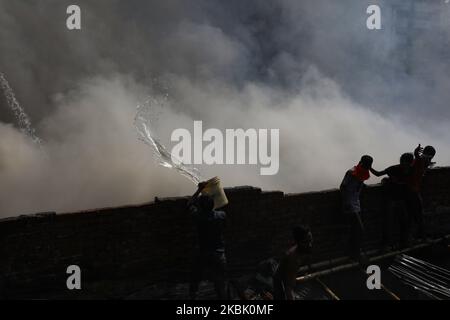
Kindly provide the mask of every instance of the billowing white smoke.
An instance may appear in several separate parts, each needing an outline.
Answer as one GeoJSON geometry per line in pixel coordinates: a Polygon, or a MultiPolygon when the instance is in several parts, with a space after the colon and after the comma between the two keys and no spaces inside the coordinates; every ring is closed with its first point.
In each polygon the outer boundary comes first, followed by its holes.
{"type": "MultiPolygon", "coordinates": [[[[74,95],[59,98],[57,110],[43,121],[40,128],[47,138],[46,147],[49,157],[45,157],[36,145],[25,135],[10,125],[0,124],[1,181],[0,190],[2,215],[7,216],[22,213],[49,210],[64,211],[151,201],[154,196],[186,195],[194,190],[192,183],[173,170],[161,167],[154,161],[152,150],[139,141],[133,124],[140,87],[132,82],[121,79],[96,79],[85,82],[74,95]]],[[[158,118],[157,128],[170,147],[169,135],[172,129],[181,127],[191,129],[195,118],[203,120],[205,126],[224,129],[232,126],[247,128],[280,128],[280,171],[278,175],[262,177],[255,166],[222,165],[200,168],[206,177],[220,175],[225,186],[242,185],[254,185],[269,189],[280,189],[291,193],[337,186],[344,171],[354,164],[363,153],[371,153],[375,158],[375,167],[381,168],[396,161],[400,153],[412,149],[416,142],[433,141],[440,151],[439,158],[450,159],[444,145],[449,136],[430,137],[424,132],[378,115],[353,103],[341,94],[338,87],[330,80],[319,78],[316,82],[297,95],[283,96],[287,93],[249,83],[241,90],[225,88],[220,83],[197,86],[183,81],[173,83],[178,89],[179,103],[203,104],[208,111],[192,118],[174,110],[175,101],[169,102],[158,118]]]]}
{"type": "MultiPolygon", "coordinates": [[[[204,128],[280,128],[280,170],[276,176],[260,176],[258,166],[238,165],[199,166],[204,178],[219,175],[225,186],[251,185],[290,192],[298,192],[337,187],[345,171],[356,163],[362,154],[371,154],[375,159],[374,166],[378,169],[397,162],[401,153],[411,151],[418,143],[435,145],[438,152],[436,160],[440,165],[450,164],[450,133],[446,124],[448,114],[441,109],[447,95],[448,74],[444,60],[435,60],[433,75],[437,92],[403,75],[393,74],[387,83],[362,57],[367,58],[367,53],[357,45],[367,36],[352,29],[350,33],[332,18],[338,16],[349,22],[349,14],[359,14],[363,5],[341,7],[330,1],[331,10],[313,0],[304,2],[285,0],[264,5],[257,1],[251,6],[243,2],[198,1],[199,6],[191,6],[182,1],[157,2],[115,1],[79,2],[84,14],[85,29],[77,34],[59,28],[59,12],[65,12],[64,1],[55,6],[43,3],[23,5],[16,1],[0,1],[0,69],[5,71],[22,107],[30,114],[38,134],[45,142],[46,156],[27,134],[5,120],[0,123],[0,217],[50,210],[60,212],[151,201],[156,196],[188,195],[194,191],[194,184],[174,170],[162,167],[155,162],[151,149],[140,141],[134,126],[137,105],[150,95],[156,100],[168,94],[164,108],[159,109],[154,128],[163,145],[171,149],[170,134],[176,128],[192,129],[194,120],[202,120],[204,128]],[[44,34],[34,32],[36,23],[49,32],[44,34]],[[330,18],[330,22],[310,23],[325,16],[330,18]],[[429,97],[429,105],[421,107],[424,97],[429,97]],[[138,12],[149,13],[141,17],[138,12]]],[[[11,111],[1,108],[1,119],[11,111]]]]}
{"type": "Polygon", "coordinates": [[[138,93],[132,87],[138,86],[115,79],[95,79],[85,82],[73,96],[58,97],[58,109],[40,124],[40,130],[47,137],[45,147],[48,157],[44,155],[29,137],[10,125],[0,123],[0,155],[0,175],[3,182],[0,186],[1,208],[1,215],[5,216],[51,210],[61,211],[85,209],[103,206],[111,206],[150,201],[156,195],[181,194],[193,188],[191,183],[176,173],[158,166],[154,161],[150,150],[138,140],[133,121],[135,115],[138,93]]]}

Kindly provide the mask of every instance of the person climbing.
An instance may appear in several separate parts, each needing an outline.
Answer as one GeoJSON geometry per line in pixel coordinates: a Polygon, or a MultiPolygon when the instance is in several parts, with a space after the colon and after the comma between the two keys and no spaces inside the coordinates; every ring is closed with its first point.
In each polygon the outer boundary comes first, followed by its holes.
{"type": "Polygon", "coordinates": [[[274,300],[294,300],[295,296],[294,291],[296,284],[297,273],[301,265],[303,265],[307,255],[311,253],[313,242],[312,234],[308,226],[298,226],[293,229],[294,244],[284,255],[281,259],[277,269],[273,278],[274,292],[274,300]]]}
{"type": "Polygon", "coordinates": [[[365,260],[365,256],[362,251],[362,239],[364,232],[364,227],[361,215],[360,195],[365,181],[369,179],[370,175],[369,171],[373,162],[373,158],[368,155],[363,155],[358,164],[351,169],[347,171],[340,185],[340,189],[342,200],[343,211],[347,219],[351,229],[350,232],[350,254],[353,258],[357,258],[363,264],[365,260]]]}
{"type": "Polygon", "coordinates": [[[200,281],[204,279],[205,273],[209,274],[214,283],[215,289],[218,299],[226,299],[226,287],[225,283],[226,263],[224,232],[226,214],[222,211],[214,210],[214,201],[212,197],[200,193],[206,185],[206,181],[198,184],[198,189],[188,202],[188,209],[193,216],[197,226],[199,250],[195,259],[190,287],[189,291],[191,299],[196,299],[200,281]]]}
{"type": "Polygon", "coordinates": [[[429,145],[424,148],[419,144],[414,151],[414,160],[411,174],[408,179],[407,184],[407,204],[408,210],[415,221],[417,226],[417,237],[424,240],[426,236],[423,218],[423,203],[421,194],[421,190],[423,178],[427,170],[435,164],[432,160],[437,152],[434,147],[429,145]]]}
{"type": "Polygon", "coordinates": [[[400,246],[403,247],[408,246],[409,240],[409,230],[411,218],[410,217],[406,210],[407,190],[407,184],[413,170],[414,155],[411,153],[405,153],[401,155],[399,164],[391,166],[381,171],[378,171],[373,168],[370,168],[370,172],[377,177],[385,175],[389,177],[382,179],[386,208],[383,212],[383,229],[382,246],[384,251],[389,250],[392,246],[392,226],[393,212],[396,205],[400,205],[401,213],[399,216],[400,220],[400,246]]]}

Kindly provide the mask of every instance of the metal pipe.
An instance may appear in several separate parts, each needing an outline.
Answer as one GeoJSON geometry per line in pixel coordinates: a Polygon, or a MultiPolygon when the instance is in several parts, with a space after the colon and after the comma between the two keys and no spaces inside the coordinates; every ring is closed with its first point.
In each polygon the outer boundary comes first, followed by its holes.
{"type": "Polygon", "coordinates": [[[436,270],[440,269],[446,271],[445,269],[433,265],[429,263],[424,263],[423,265],[419,265],[413,261],[422,261],[405,255],[396,258],[396,264],[391,265],[389,269],[393,274],[399,277],[404,281],[408,281],[409,284],[415,287],[421,287],[422,289],[435,292],[447,297],[450,297],[450,290],[447,286],[448,282],[441,280],[442,278],[447,279],[446,277],[429,270],[436,270]]]}
{"type": "Polygon", "coordinates": [[[426,266],[430,268],[443,273],[450,276],[450,271],[446,269],[440,267],[427,262],[410,256],[404,255],[402,255],[402,258],[405,259],[415,261],[410,263],[412,263],[416,262],[416,264],[421,264],[426,266]]]}
{"type": "MultiPolygon", "coordinates": [[[[369,262],[373,262],[384,259],[401,254],[409,252],[415,250],[427,247],[444,240],[450,238],[450,234],[445,236],[425,243],[421,243],[411,247],[404,249],[391,252],[381,255],[369,258],[369,262]]],[[[350,269],[359,266],[359,262],[354,262],[347,264],[329,268],[324,270],[315,272],[298,277],[295,279],[299,282],[302,282],[310,280],[320,276],[328,275],[334,273],[350,269]]]]}
{"type": "Polygon", "coordinates": [[[415,284],[415,286],[420,286],[425,289],[436,292],[445,296],[450,297],[450,291],[446,288],[436,284],[426,279],[425,280],[419,276],[412,273],[408,270],[404,268],[396,266],[392,266],[388,269],[397,276],[401,275],[400,279],[401,278],[415,284]]]}

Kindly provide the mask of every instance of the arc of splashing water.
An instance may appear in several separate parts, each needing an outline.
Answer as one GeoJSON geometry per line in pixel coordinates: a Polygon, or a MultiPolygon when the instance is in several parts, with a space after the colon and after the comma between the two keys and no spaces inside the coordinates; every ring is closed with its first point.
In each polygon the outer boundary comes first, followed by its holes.
{"type": "Polygon", "coordinates": [[[198,169],[184,164],[173,156],[159,140],[151,129],[149,104],[151,105],[151,101],[149,100],[143,105],[137,105],[137,112],[134,120],[134,124],[140,140],[152,148],[155,157],[160,165],[167,168],[174,169],[197,185],[202,179],[198,169]],[[143,106],[147,104],[147,109],[143,106]],[[174,158],[177,161],[173,161],[174,158]]]}
{"type": "Polygon", "coordinates": [[[31,138],[33,142],[41,148],[42,146],[42,141],[36,134],[34,129],[31,124],[31,120],[30,119],[16,98],[15,94],[4,74],[5,73],[0,72],[0,87],[2,88],[8,107],[10,108],[17,120],[19,128],[22,132],[31,138]]]}

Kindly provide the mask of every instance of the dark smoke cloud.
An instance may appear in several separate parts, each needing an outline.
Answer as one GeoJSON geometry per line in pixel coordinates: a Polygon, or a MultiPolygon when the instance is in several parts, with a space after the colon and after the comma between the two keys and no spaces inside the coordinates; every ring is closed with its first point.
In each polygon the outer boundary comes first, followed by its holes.
{"type": "Polygon", "coordinates": [[[364,153],[373,153],[377,169],[397,161],[400,153],[413,149],[416,143],[434,143],[438,150],[437,162],[444,165],[450,163],[448,120],[450,116],[449,66],[450,6],[442,1],[375,1],[381,6],[383,30],[371,32],[365,28],[366,7],[374,1],[299,1],[289,0],[265,1],[172,0],[166,1],[76,1],[82,9],[82,31],[68,31],[65,27],[66,9],[73,1],[22,1],[0,0],[0,71],[5,73],[19,100],[31,118],[39,135],[45,140],[46,156],[14,127],[14,120],[4,101],[0,97],[0,180],[0,217],[45,210],[63,211],[147,201],[156,196],[169,196],[191,193],[193,184],[171,171],[157,166],[152,159],[150,150],[137,140],[133,124],[136,105],[150,94],[156,97],[169,95],[168,101],[159,112],[155,125],[159,135],[167,143],[173,129],[183,127],[191,129],[193,120],[203,120],[206,127],[227,128],[280,128],[280,173],[275,177],[260,177],[257,168],[244,166],[200,167],[205,176],[220,175],[226,185],[247,184],[293,192],[333,187],[338,184],[343,172],[364,153]],[[410,19],[401,20],[399,12],[410,19]]]}

